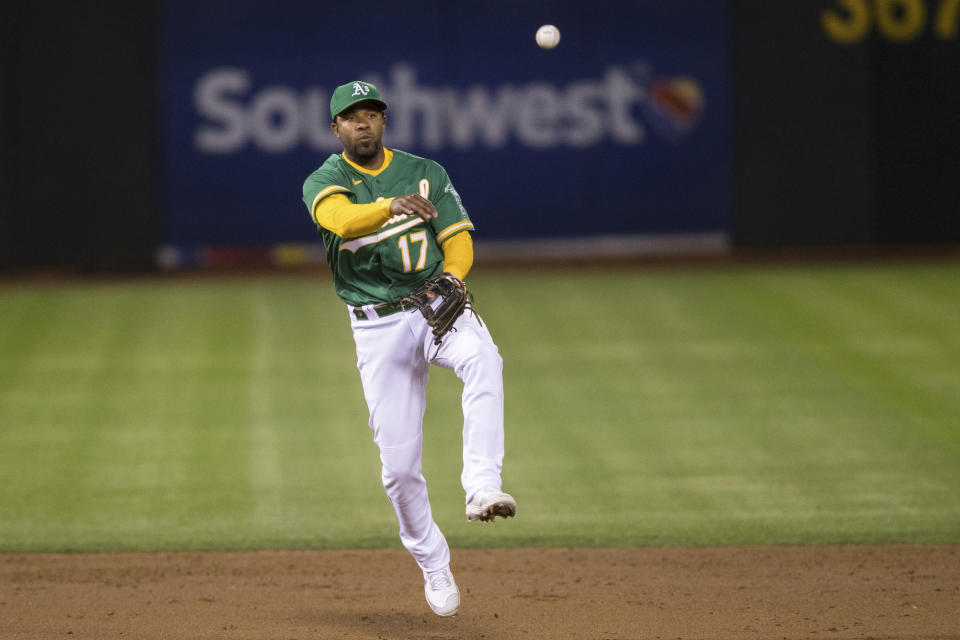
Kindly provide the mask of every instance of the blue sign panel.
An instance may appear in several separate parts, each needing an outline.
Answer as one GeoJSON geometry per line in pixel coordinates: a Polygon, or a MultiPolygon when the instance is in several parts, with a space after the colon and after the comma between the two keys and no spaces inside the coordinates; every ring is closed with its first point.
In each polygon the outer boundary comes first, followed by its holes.
{"type": "Polygon", "coordinates": [[[435,159],[447,169],[477,227],[477,239],[531,239],[655,233],[724,232],[730,227],[731,164],[725,3],[702,0],[608,2],[588,6],[581,3],[453,3],[443,0],[396,3],[374,1],[357,6],[299,1],[168,1],[163,4],[163,107],[165,240],[170,244],[235,246],[311,242],[317,235],[300,198],[302,181],[340,146],[330,130],[329,99],[333,87],[358,78],[375,83],[388,104],[386,145],[435,159]],[[533,36],[543,23],[556,24],[562,35],[557,48],[539,49],[533,36]]]}

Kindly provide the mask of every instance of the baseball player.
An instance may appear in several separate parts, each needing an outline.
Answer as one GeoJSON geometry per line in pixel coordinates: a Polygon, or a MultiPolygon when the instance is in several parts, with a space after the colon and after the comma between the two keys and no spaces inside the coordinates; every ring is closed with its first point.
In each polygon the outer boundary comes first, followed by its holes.
{"type": "Polygon", "coordinates": [[[463,383],[463,464],[461,482],[465,491],[467,521],[515,516],[516,500],[502,491],[501,472],[504,452],[502,359],[486,327],[473,312],[461,313],[450,331],[441,335],[428,321],[429,309],[467,292],[463,283],[473,263],[472,223],[444,169],[436,162],[382,146],[387,106],[374,84],[358,81],[339,86],[331,97],[331,129],[343,145],[343,153],[331,155],[303,184],[303,199],[325,245],[336,292],[346,304],[356,346],[358,366],[369,414],[369,424],[380,452],[383,485],[398,518],[400,539],[423,571],[425,596],[431,609],[440,616],[454,616],[460,607],[460,593],[450,569],[450,548],[432,516],[425,479],[421,472],[422,432],[429,364],[453,370],[463,383]],[[451,287],[444,296],[427,290],[423,312],[402,302],[428,283],[439,279],[451,287]]]}

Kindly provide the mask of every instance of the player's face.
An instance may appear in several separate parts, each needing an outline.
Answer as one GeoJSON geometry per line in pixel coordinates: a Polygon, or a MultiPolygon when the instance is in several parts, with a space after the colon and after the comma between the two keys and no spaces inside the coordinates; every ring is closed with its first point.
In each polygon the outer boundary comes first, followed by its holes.
{"type": "Polygon", "coordinates": [[[379,155],[382,149],[382,137],[385,127],[385,115],[379,110],[365,106],[361,103],[337,116],[331,127],[334,133],[340,141],[348,158],[360,164],[375,158],[379,155]]]}

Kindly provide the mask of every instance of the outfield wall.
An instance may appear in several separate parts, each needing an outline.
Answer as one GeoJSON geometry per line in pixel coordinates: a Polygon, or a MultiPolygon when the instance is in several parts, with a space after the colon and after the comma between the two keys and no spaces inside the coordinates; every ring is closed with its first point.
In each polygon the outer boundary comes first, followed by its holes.
{"type": "Polygon", "coordinates": [[[757,2],[734,0],[730,4],[732,100],[735,186],[733,237],[737,245],[777,246],[858,243],[955,242],[960,239],[960,67],[960,0],[828,0],[789,2],[757,2]]]}
{"type": "Polygon", "coordinates": [[[389,106],[385,144],[435,159],[447,169],[475,223],[477,242],[560,239],[590,243],[595,237],[728,233],[731,180],[725,7],[709,0],[623,1],[609,3],[608,10],[584,12],[581,3],[557,3],[547,12],[533,4],[496,0],[461,9],[445,0],[377,4],[341,26],[317,30],[302,23],[315,9],[314,2],[288,0],[282,13],[254,3],[166,1],[162,34],[164,198],[163,242],[173,248],[164,259],[194,261],[196,246],[298,245],[318,241],[300,194],[303,179],[341,146],[330,130],[329,98],[334,86],[359,78],[377,84],[389,106]],[[532,36],[546,15],[562,29],[562,45],[551,52],[536,47],[532,36]],[[229,12],[230,29],[217,28],[229,12]]]}
{"type": "Polygon", "coordinates": [[[151,3],[8,3],[3,10],[0,115],[0,267],[55,266],[131,269],[163,264],[234,264],[249,259],[294,263],[322,258],[298,191],[304,177],[338,146],[329,131],[328,94],[341,81],[360,77],[379,83],[390,105],[387,144],[435,158],[447,167],[477,224],[478,251],[491,257],[544,251],[580,257],[585,253],[724,252],[731,247],[960,241],[960,100],[958,26],[960,0],[861,0],[760,3],[743,0],[650,0],[536,5],[495,2],[480,5],[426,0],[401,4],[374,1],[353,15],[345,7],[287,0],[281,2],[164,0],[151,3]],[[557,50],[537,49],[532,33],[541,22],[556,23],[564,36],[557,50]]]}

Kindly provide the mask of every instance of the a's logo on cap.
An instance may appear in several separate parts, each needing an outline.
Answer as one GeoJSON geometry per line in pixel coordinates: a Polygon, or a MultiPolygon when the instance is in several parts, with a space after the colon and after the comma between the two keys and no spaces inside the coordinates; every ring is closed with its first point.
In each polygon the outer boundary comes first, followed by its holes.
{"type": "Polygon", "coordinates": [[[359,82],[354,82],[353,87],[354,91],[352,96],[364,95],[362,96],[367,96],[370,90],[369,86],[364,85],[359,82]]]}

